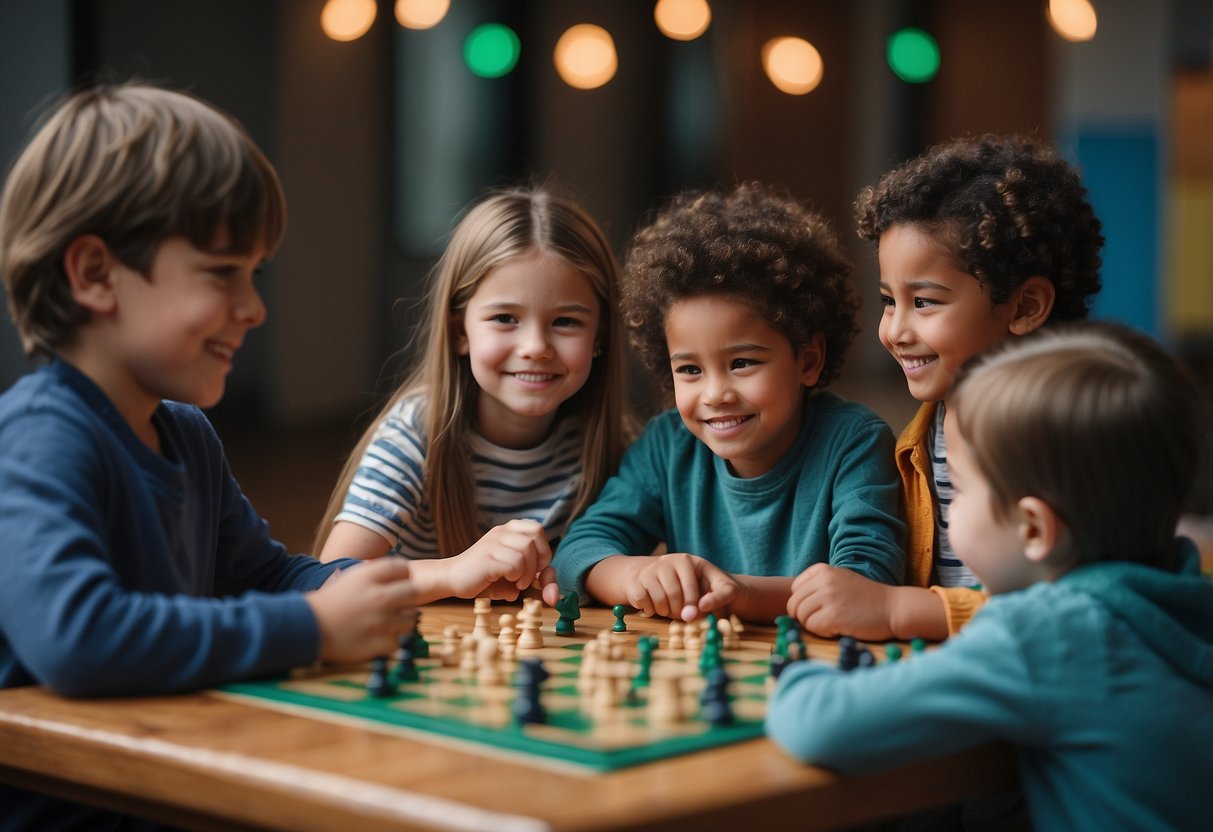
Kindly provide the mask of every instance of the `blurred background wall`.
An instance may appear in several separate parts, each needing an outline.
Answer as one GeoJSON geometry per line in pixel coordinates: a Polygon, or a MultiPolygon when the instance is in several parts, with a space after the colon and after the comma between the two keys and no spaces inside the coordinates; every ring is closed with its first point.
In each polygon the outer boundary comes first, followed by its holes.
{"type": "MultiPolygon", "coordinates": [[[[247,340],[214,419],[224,436],[335,434],[334,448],[345,448],[409,360],[406,345],[426,277],[459,210],[486,187],[529,181],[553,182],[582,201],[604,226],[620,253],[644,214],[679,189],[756,179],[781,184],[828,216],[849,244],[865,301],[863,325],[838,387],[877,408],[898,430],[912,408],[898,370],[877,344],[874,253],[853,235],[850,205],[857,191],[892,166],[954,135],[1020,131],[1058,142],[1082,170],[1108,239],[1097,317],[1116,318],[1149,331],[1183,353],[1209,385],[1213,378],[1213,1],[1196,0],[1068,0],[1097,13],[1095,37],[1072,43],[1050,25],[1048,0],[816,0],[709,0],[711,24],[693,41],[674,40],[657,29],[652,0],[456,0],[434,27],[417,31],[398,24],[392,0],[0,0],[0,158],[12,159],[40,110],[61,91],[93,78],[141,78],[192,91],[239,117],[278,168],[288,196],[288,238],[263,278],[270,320],[247,340]],[[609,32],[619,64],[611,79],[594,89],[575,89],[558,75],[552,52],[564,32],[586,22],[609,32]],[[782,35],[808,40],[822,59],[821,81],[805,95],[781,92],[763,68],[763,45],[782,35]],[[470,68],[471,34],[484,24],[502,24],[517,36],[516,61],[498,77],[481,77],[470,68]],[[918,80],[902,80],[889,61],[890,35],[909,29],[928,33],[940,57],[918,80]],[[320,19],[328,4],[370,7],[375,19],[360,37],[342,42],[325,35],[320,19]]],[[[0,326],[0,389],[27,369],[10,322],[0,326]]]]}

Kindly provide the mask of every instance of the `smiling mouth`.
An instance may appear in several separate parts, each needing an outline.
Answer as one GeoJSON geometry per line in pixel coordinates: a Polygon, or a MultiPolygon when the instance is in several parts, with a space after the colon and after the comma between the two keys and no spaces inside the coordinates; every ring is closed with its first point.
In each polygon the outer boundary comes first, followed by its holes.
{"type": "Polygon", "coordinates": [[[533,373],[512,373],[511,375],[521,381],[536,383],[551,381],[557,377],[555,374],[533,373]]]}
{"type": "Polygon", "coordinates": [[[898,360],[906,370],[912,370],[917,369],[932,363],[938,359],[935,355],[928,357],[902,357],[898,360]]]}
{"type": "Polygon", "coordinates": [[[230,361],[233,357],[237,348],[230,344],[214,341],[208,341],[205,346],[208,351],[226,360],[230,361]]]}
{"type": "Polygon", "coordinates": [[[715,430],[726,430],[740,425],[754,417],[751,416],[735,416],[737,417],[717,418],[704,420],[706,425],[715,430]]]}

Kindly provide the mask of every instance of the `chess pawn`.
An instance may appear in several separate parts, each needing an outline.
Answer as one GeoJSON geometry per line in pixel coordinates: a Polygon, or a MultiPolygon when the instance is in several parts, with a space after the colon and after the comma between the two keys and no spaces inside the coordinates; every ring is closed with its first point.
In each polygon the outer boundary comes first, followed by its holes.
{"type": "Polygon", "coordinates": [[[693,621],[684,628],[684,649],[689,653],[698,653],[702,647],[701,630],[693,621]]]}
{"type": "Polygon", "coordinates": [[[676,673],[666,672],[664,668],[654,667],[654,671],[648,697],[647,716],[650,723],[656,725],[673,725],[685,721],[686,713],[683,705],[680,678],[676,673]]]}
{"type": "Polygon", "coordinates": [[[476,678],[478,685],[483,687],[500,685],[504,683],[504,675],[501,669],[499,659],[500,652],[497,641],[492,639],[480,639],[477,644],[476,651],[476,678]]]}
{"type": "Polygon", "coordinates": [[[460,637],[457,625],[452,624],[445,627],[443,631],[443,642],[440,654],[441,663],[445,667],[453,667],[459,665],[460,655],[460,637]]]}
{"type": "Polygon", "coordinates": [[[502,658],[509,661],[514,658],[518,636],[518,632],[515,628],[515,618],[512,614],[507,613],[500,615],[497,641],[502,658]]]}
{"type": "Polygon", "coordinates": [[[667,647],[671,650],[683,650],[685,645],[684,638],[684,624],[680,621],[675,620],[670,622],[669,626],[668,641],[667,647]]]}
{"type": "Polygon", "coordinates": [[[616,687],[613,679],[607,675],[598,675],[594,680],[594,684],[590,702],[590,712],[595,721],[605,721],[617,716],[619,711],[616,687]]]}
{"type": "Polygon", "coordinates": [[[480,641],[475,635],[469,634],[462,637],[460,648],[460,659],[459,668],[462,675],[466,677],[470,677],[474,676],[477,669],[477,646],[480,641]]]}
{"type": "Polygon", "coordinates": [[[725,649],[735,649],[739,647],[739,637],[732,623],[729,619],[720,619],[717,625],[717,629],[721,636],[721,646],[725,649]]]}
{"type": "Polygon", "coordinates": [[[525,604],[518,619],[521,632],[516,643],[516,650],[528,650],[542,648],[544,644],[540,630],[541,624],[540,620],[529,604],[525,604]]]}
{"type": "Polygon", "coordinates": [[[594,680],[597,674],[598,654],[598,644],[594,641],[589,641],[582,650],[581,662],[578,673],[577,688],[581,694],[587,696],[592,692],[594,685],[594,680]]]}

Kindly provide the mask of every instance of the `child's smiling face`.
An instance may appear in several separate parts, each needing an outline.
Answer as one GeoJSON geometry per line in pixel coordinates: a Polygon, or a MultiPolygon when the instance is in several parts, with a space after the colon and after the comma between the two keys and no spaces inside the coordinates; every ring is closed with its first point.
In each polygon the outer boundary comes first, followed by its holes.
{"type": "Polygon", "coordinates": [[[902,367],[912,397],[925,402],[945,400],[958,370],[973,356],[1009,336],[1014,307],[1012,300],[995,305],[978,279],[958,267],[935,240],[922,230],[911,225],[894,225],[881,236],[879,244],[880,288],[883,310],[879,326],[880,341],[902,367]]]}
{"type": "Polygon", "coordinates": [[[801,424],[804,389],[816,383],[824,361],[823,341],[819,336],[797,356],[788,338],[740,299],[711,295],[683,299],[672,304],[666,315],[665,328],[677,407],[687,428],[716,455],[727,461],[737,477],[755,477],[771,470],[795,442],[801,424]]]}
{"type": "Polygon", "coordinates": [[[221,231],[210,250],[198,249],[183,236],[169,236],[158,246],[146,277],[120,263],[114,266],[114,291],[116,299],[112,341],[116,363],[101,385],[124,412],[143,400],[151,409],[163,398],[209,407],[221,400],[235,353],[239,350],[248,331],[263,324],[267,311],[253,280],[265,254],[261,248],[248,253],[225,253],[226,235],[221,231]]]}
{"type": "Polygon", "coordinates": [[[483,278],[468,302],[455,343],[457,353],[467,356],[478,387],[477,426],[481,435],[503,447],[528,448],[543,440],[554,420],[559,406],[579,391],[589,379],[599,336],[600,304],[590,280],[562,259],[534,252],[499,265],[483,278]]]}

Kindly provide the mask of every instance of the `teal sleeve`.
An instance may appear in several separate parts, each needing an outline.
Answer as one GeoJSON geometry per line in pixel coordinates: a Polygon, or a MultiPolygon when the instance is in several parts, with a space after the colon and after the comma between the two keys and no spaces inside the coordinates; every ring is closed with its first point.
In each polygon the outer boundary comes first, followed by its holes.
{"type": "Polygon", "coordinates": [[[768,707],[766,725],[769,736],[795,758],[846,774],[884,770],[916,760],[951,753],[992,740],[1013,738],[1028,742],[1048,733],[1048,715],[1043,712],[1029,669],[1011,632],[979,617],[962,633],[938,649],[909,659],[847,672],[813,661],[787,667],[768,707]]]}
{"type": "Polygon", "coordinates": [[[553,557],[553,564],[562,593],[573,591],[584,592],[585,575],[600,561],[615,554],[647,554],[666,538],[665,503],[663,488],[664,476],[658,463],[659,437],[652,424],[625,453],[618,473],[609,479],[596,501],[570,527],[553,557]]]}
{"type": "Polygon", "coordinates": [[[882,584],[899,585],[905,581],[906,563],[905,542],[906,530],[899,506],[901,483],[894,456],[895,437],[883,421],[873,419],[861,429],[847,434],[835,454],[836,463],[828,528],[830,544],[829,561],[831,565],[848,568],[882,584]]]}

